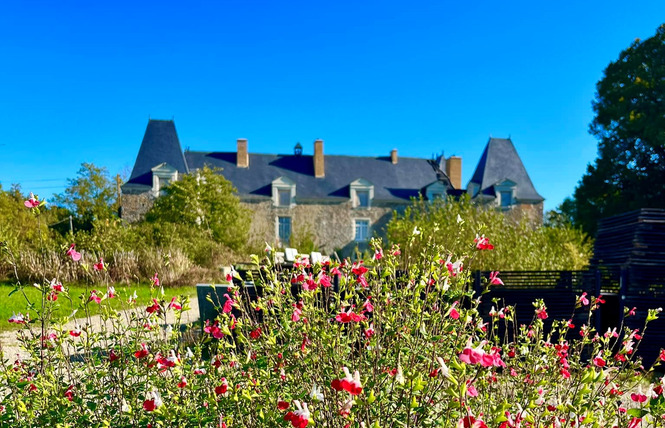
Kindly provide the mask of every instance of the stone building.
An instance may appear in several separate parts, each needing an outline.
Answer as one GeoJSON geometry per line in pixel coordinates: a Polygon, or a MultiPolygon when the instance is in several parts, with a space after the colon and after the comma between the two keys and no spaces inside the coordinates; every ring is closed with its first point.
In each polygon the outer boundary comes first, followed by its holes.
{"type": "MultiPolygon", "coordinates": [[[[399,157],[396,148],[385,156],[372,157],[324,155],[324,141],[316,140],[313,145],[313,155],[304,155],[298,143],[290,154],[258,154],[249,152],[249,141],[238,138],[234,152],[212,152],[182,151],[173,121],[150,120],[148,125],[130,178],[122,187],[121,217],[131,222],[141,220],[162,188],[179,177],[206,166],[221,169],[223,175],[235,185],[240,198],[253,212],[250,240],[284,246],[304,240],[310,240],[324,253],[336,251],[346,254],[355,247],[364,248],[373,233],[381,236],[393,212],[403,210],[414,196],[430,200],[446,196],[458,196],[464,193],[461,184],[461,157],[435,159],[399,157]]],[[[495,152],[492,138],[470,184],[479,188],[475,196],[504,208],[523,205],[539,205],[542,214],[542,197],[532,198],[535,191],[516,153],[511,159],[520,165],[509,169],[521,174],[502,176],[500,182],[491,183],[495,152]],[[511,199],[501,198],[505,188],[511,191],[511,199]],[[521,187],[527,181],[530,188],[523,194],[521,187]]]]}

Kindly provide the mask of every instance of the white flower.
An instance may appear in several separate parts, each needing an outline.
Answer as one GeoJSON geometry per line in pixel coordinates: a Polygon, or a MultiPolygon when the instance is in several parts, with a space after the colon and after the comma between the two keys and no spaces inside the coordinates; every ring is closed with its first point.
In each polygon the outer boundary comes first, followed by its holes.
{"type": "Polygon", "coordinates": [[[324,396],[320,388],[315,384],[313,384],[312,390],[310,394],[310,397],[314,400],[322,401],[324,400],[324,396]]]}
{"type": "Polygon", "coordinates": [[[405,382],[401,365],[398,364],[396,376],[396,381],[401,385],[403,385],[405,382]]]}
{"type": "Polygon", "coordinates": [[[415,235],[420,235],[421,231],[417,228],[417,225],[413,230],[412,235],[417,236],[415,235]]]}
{"type": "Polygon", "coordinates": [[[185,355],[185,358],[193,358],[194,356],[193,352],[192,351],[189,347],[187,347],[187,351],[185,355]]]}
{"type": "Polygon", "coordinates": [[[449,378],[450,378],[450,374],[448,366],[445,363],[442,357],[437,357],[437,361],[439,362],[440,366],[440,372],[444,377],[449,378]]]}

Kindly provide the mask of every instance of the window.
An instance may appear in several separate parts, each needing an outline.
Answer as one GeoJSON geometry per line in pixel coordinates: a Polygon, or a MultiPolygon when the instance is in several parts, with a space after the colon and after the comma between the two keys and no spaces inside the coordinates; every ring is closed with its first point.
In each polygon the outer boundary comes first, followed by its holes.
{"type": "Polygon", "coordinates": [[[272,181],[272,194],[273,206],[278,207],[291,207],[295,205],[296,187],[295,183],[287,177],[280,177],[272,181]]]}
{"type": "Polygon", "coordinates": [[[512,204],[512,192],[510,191],[501,191],[500,194],[500,204],[502,208],[506,208],[511,206],[512,204]]]}
{"type": "Polygon", "coordinates": [[[364,179],[360,178],[350,183],[350,197],[352,204],[353,208],[370,208],[372,201],[374,197],[374,187],[372,183],[364,179]]]}
{"type": "Polygon", "coordinates": [[[369,206],[369,191],[367,190],[356,190],[356,207],[363,208],[368,208],[369,206]]]}
{"type": "Polygon", "coordinates": [[[278,217],[278,238],[280,242],[285,243],[289,243],[291,235],[291,217],[278,217]]]}
{"type": "Polygon", "coordinates": [[[369,236],[369,220],[361,219],[355,219],[355,242],[364,242],[368,240],[369,236]]]}
{"type": "Polygon", "coordinates": [[[166,163],[163,163],[151,169],[152,173],[153,186],[152,187],[152,194],[156,197],[164,194],[164,188],[170,184],[178,180],[178,171],[166,163]]]}
{"type": "Polygon", "coordinates": [[[291,202],[291,190],[289,189],[278,189],[278,205],[283,207],[290,206],[291,202]]]}

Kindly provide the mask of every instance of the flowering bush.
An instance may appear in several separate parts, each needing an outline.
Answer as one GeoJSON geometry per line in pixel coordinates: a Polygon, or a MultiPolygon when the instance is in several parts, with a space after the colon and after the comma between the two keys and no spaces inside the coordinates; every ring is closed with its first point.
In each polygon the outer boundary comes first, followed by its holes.
{"type": "MultiPolygon", "coordinates": [[[[20,312],[9,321],[25,326],[20,340],[30,358],[5,355],[0,370],[0,419],[5,426],[90,426],[351,427],[607,427],[665,426],[664,380],[644,369],[634,355],[644,332],[623,329],[596,332],[589,320],[603,300],[582,294],[577,307],[588,314],[586,324],[575,326],[569,321],[555,321],[549,331],[543,326],[548,317],[546,304],[538,300],[530,325],[513,325],[514,308],[493,308],[490,314],[478,314],[478,299],[469,288],[469,268],[478,252],[492,251],[491,238],[479,237],[457,253],[436,246],[420,246],[423,235],[416,229],[402,249],[425,248],[411,258],[406,270],[397,270],[400,247],[383,248],[373,241],[374,257],[371,261],[314,264],[301,258],[289,272],[273,265],[270,257],[255,257],[255,295],[246,288],[230,287],[225,295],[210,297],[218,303],[219,317],[205,322],[201,339],[194,343],[184,343],[178,317],[187,307],[187,298],[163,300],[157,292],[148,307],[140,307],[104,284],[105,261],[99,261],[101,284],[80,298],[80,311],[68,317],[77,327],[68,330],[50,315],[60,300],[47,297],[67,295],[67,287],[55,281],[36,285],[42,292],[41,302],[32,302],[28,309],[35,315],[30,319],[20,312]],[[95,328],[86,312],[91,305],[102,305],[103,323],[95,328]],[[108,304],[111,299],[126,299],[128,310],[117,312],[108,304]]],[[[501,284],[496,272],[488,282],[487,287],[501,284]]],[[[63,255],[72,264],[79,264],[73,254],[63,255]]],[[[151,280],[157,291],[160,279],[156,274],[151,280]]],[[[647,320],[655,319],[657,311],[651,312],[647,320]]]]}

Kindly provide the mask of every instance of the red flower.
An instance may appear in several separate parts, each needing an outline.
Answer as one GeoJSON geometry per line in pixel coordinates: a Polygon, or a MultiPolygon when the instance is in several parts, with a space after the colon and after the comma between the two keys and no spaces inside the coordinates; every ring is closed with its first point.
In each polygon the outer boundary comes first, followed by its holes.
{"type": "Polygon", "coordinates": [[[304,428],[308,425],[310,417],[310,413],[305,402],[301,404],[298,400],[294,400],[293,402],[297,409],[294,411],[290,411],[284,416],[284,420],[290,422],[294,428],[304,428]]]}
{"type": "Polygon", "coordinates": [[[542,320],[544,320],[548,318],[548,315],[545,307],[541,307],[543,308],[536,309],[535,314],[536,312],[537,317],[541,319],[542,320]]]}
{"type": "Polygon", "coordinates": [[[228,383],[226,379],[224,378],[221,379],[221,384],[215,387],[215,393],[218,395],[226,394],[228,390],[228,383]]]}
{"type": "Polygon", "coordinates": [[[161,308],[157,299],[153,298],[153,304],[145,309],[149,313],[156,313],[158,316],[161,312],[161,308]]]}
{"type": "Polygon", "coordinates": [[[26,320],[23,314],[19,313],[18,315],[14,313],[9,319],[8,321],[9,323],[24,324],[26,323],[26,320]]]}
{"type": "Polygon", "coordinates": [[[182,306],[176,301],[177,297],[175,296],[174,296],[169,304],[168,309],[181,310],[182,310],[182,306]]]}
{"type": "Polygon", "coordinates": [[[277,406],[279,410],[285,410],[290,406],[289,402],[280,400],[279,402],[278,400],[277,406]]]}
{"type": "Polygon", "coordinates": [[[638,393],[632,393],[631,396],[631,400],[635,402],[642,403],[646,402],[647,400],[647,396],[641,393],[641,391],[638,391],[638,393]]]}
{"type": "Polygon", "coordinates": [[[93,265],[93,269],[99,271],[106,269],[102,258],[100,256],[99,262],[93,265]]]}
{"type": "Polygon", "coordinates": [[[185,377],[186,376],[181,376],[181,380],[180,381],[177,385],[178,388],[185,388],[187,385],[187,381],[185,377]]]}
{"type": "Polygon", "coordinates": [[[352,395],[359,395],[362,391],[362,386],[360,382],[360,376],[358,371],[356,370],[352,376],[349,371],[347,367],[342,367],[345,374],[345,378],[335,380],[331,383],[331,387],[337,391],[341,391],[342,389],[348,392],[352,395]]]}
{"type": "Polygon", "coordinates": [[[257,327],[256,329],[250,332],[250,338],[252,339],[256,339],[260,338],[262,331],[260,327],[257,327]]]}
{"type": "Polygon", "coordinates": [[[476,243],[476,248],[479,250],[493,250],[494,246],[490,244],[488,237],[487,239],[484,235],[480,237],[477,236],[474,240],[475,245],[476,243]]]}
{"type": "Polygon", "coordinates": [[[224,298],[226,299],[223,306],[222,312],[224,313],[228,313],[232,312],[233,306],[235,303],[228,294],[224,294],[224,298]]]}
{"type": "Polygon", "coordinates": [[[134,356],[138,359],[144,358],[145,357],[149,355],[149,351],[147,346],[145,343],[141,343],[141,348],[134,353],[134,356]]]}

